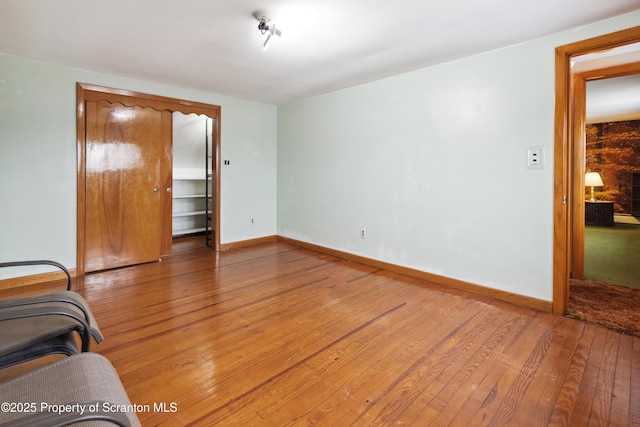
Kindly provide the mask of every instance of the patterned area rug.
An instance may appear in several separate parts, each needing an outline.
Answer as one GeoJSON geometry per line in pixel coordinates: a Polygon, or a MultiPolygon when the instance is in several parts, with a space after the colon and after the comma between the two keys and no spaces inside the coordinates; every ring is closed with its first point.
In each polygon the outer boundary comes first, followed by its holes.
{"type": "Polygon", "coordinates": [[[640,337],[640,290],[610,284],[589,279],[570,279],[570,299],[567,315],[579,319],[598,324],[623,333],[640,337]]]}

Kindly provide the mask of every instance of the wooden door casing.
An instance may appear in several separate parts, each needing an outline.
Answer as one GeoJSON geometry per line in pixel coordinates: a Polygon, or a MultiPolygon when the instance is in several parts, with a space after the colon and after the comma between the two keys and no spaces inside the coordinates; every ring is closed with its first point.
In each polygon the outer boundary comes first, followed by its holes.
{"type": "Polygon", "coordinates": [[[166,250],[163,246],[165,221],[171,218],[171,193],[167,191],[171,184],[171,136],[172,117],[169,111],[159,111],[148,107],[130,106],[102,101],[86,101],[85,200],[85,271],[89,272],[159,260],[166,250]]]}
{"type": "MultiPolygon", "coordinates": [[[[87,232],[86,228],[87,180],[86,153],[87,149],[86,126],[87,107],[90,102],[106,101],[112,104],[120,104],[127,107],[137,107],[150,108],[167,114],[166,125],[172,127],[171,112],[178,111],[187,114],[193,113],[205,115],[213,119],[214,127],[212,131],[214,143],[212,165],[215,177],[213,190],[214,200],[213,224],[216,231],[213,236],[214,250],[220,250],[220,176],[221,130],[220,126],[221,110],[220,106],[120,89],[106,87],[83,83],[76,83],[77,166],[77,275],[82,276],[87,272],[86,249],[87,232]]],[[[160,258],[171,257],[172,247],[172,220],[171,216],[172,202],[171,194],[172,178],[172,144],[162,144],[164,152],[161,158],[161,170],[166,171],[164,185],[160,186],[161,198],[164,202],[161,217],[162,226],[160,258]]]]}

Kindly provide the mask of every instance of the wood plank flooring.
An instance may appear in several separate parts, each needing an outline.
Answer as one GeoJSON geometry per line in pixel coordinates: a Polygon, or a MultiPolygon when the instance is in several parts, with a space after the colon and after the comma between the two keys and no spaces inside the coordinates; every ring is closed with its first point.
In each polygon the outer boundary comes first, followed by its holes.
{"type": "MultiPolygon", "coordinates": [[[[249,426],[381,426],[400,425],[433,426],[614,426],[640,425],[640,340],[593,325],[484,298],[278,242],[215,253],[191,239],[181,239],[174,244],[174,256],[166,261],[92,274],[77,280],[78,289],[88,300],[106,339],[91,349],[106,356],[114,364],[133,403],[151,408],[137,413],[144,426],[209,426],[216,425],[249,426]],[[166,404],[167,412],[154,411],[154,404],[166,404]]],[[[0,371],[0,380],[32,367],[24,365],[0,371]]]]}

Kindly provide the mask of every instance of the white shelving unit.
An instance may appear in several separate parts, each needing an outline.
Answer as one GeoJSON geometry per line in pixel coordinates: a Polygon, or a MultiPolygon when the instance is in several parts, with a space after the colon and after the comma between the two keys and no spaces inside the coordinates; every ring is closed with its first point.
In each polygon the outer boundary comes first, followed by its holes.
{"type": "Polygon", "coordinates": [[[207,226],[207,211],[206,206],[207,202],[206,189],[206,172],[202,169],[174,169],[173,184],[173,198],[172,221],[173,236],[178,236],[204,232],[207,226]]]}
{"type": "Polygon", "coordinates": [[[203,234],[206,246],[214,247],[215,206],[213,162],[213,124],[212,119],[202,115],[186,114],[176,111],[173,115],[173,211],[172,225],[174,237],[196,234],[203,234]]]}

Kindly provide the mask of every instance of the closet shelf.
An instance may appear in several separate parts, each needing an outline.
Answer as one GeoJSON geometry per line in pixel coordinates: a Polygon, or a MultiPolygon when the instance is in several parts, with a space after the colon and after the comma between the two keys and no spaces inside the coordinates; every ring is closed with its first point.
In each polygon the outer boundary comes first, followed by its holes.
{"type": "Polygon", "coordinates": [[[173,199],[186,199],[200,198],[204,198],[208,197],[204,194],[178,194],[180,195],[175,195],[174,194],[173,199]]]}
{"type": "Polygon", "coordinates": [[[200,233],[205,231],[205,228],[203,227],[199,228],[196,228],[180,229],[179,232],[174,233],[174,236],[182,235],[186,235],[191,234],[200,233]]]}
{"type": "Polygon", "coordinates": [[[188,211],[186,212],[174,212],[172,216],[175,217],[185,217],[201,215],[204,215],[208,212],[204,211],[188,211]]]}

